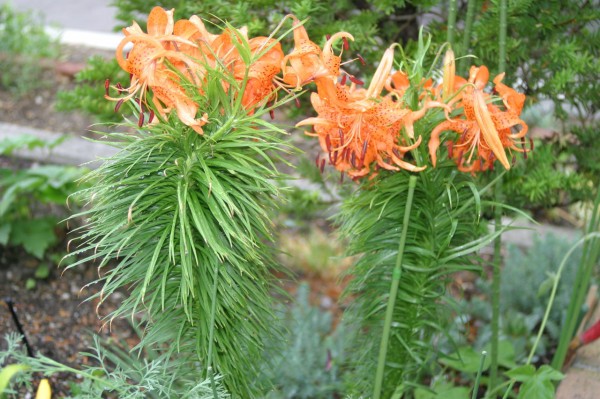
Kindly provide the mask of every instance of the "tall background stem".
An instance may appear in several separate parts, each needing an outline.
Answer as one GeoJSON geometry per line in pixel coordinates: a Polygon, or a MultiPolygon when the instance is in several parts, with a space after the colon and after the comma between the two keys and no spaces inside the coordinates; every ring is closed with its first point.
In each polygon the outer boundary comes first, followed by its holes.
{"type": "Polygon", "coordinates": [[[467,73],[466,66],[467,62],[465,56],[468,54],[470,45],[470,37],[473,24],[474,17],[477,0],[467,0],[467,11],[465,19],[465,25],[463,35],[462,46],[459,53],[458,53],[460,57],[458,65],[458,70],[461,73],[467,73]]]}
{"type": "MultiPolygon", "coordinates": [[[[491,343],[490,366],[490,376],[488,388],[488,392],[493,392],[497,384],[498,366],[499,327],[500,311],[500,296],[501,274],[502,257],[501,250],[502,248],[501,235],[498,235],[494,243],[493,277],[492,282],[492,315],[491,326],[492,332],[491,343]]],[[[506,45],[507,23],[507,0],[499,0],[499,15],[500,21],[499,25],[498,62],[498,71],[503,72],[506,66],[506,45]]],[[[501,229],[502,220],[502,208],[496,205],[494,212],[495,226],[496,233],[501,229]]],[[[502,203],[502,190],[503,180],[501,177],[496,184],[495,195],[495,200],[496,204],[502,203]]]]}
{"type": "Polygon", "coordinates": [[[457,10],[457,0],[449,0],[449,10],[448,14],[447,33],[447,41],[453,49],[454,46],[454,40],[456,24],[457,10]]]}

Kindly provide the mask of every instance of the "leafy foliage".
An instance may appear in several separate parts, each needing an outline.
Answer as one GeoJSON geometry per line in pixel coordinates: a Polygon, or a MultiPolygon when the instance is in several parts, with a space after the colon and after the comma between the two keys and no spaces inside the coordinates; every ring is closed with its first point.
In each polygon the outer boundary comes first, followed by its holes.
{"type": "MultiPolygon", "coordinates": [[[[57,242],[56,227],[61,215],[56,212],[48,212],[51,205],[55,208],[66,206],[68,197],[77,189],[76,181],[85,173],[85,169],[71,166],[45,165],[35,165],[25,168],[0,168],[0,245],[10,245],[21,246],[30,254],[40,259],[44,257],[46,250],[57,242]]],[[[49,143],[27,134],[13,138],[8,138],[0,141],[0,154],[9,155],[14,151],[23,148],[51,148],[61,142],[65,138],[61,137],[49,143]]]]}
{"type": "Polygon", "coordinates": [[[532,365],[527,365],[511,370],[506,373],[509,377],[517,381],[522,382],[517,399],[550,399],[554,398],[555,391],[553,381],[559,381],[564,378],[563,374],[547,365],[544,365],[537,369],[532,365]]]}
{"type": "Polygon", "coordinates": [[[40,15],[15,11],[9,3],[2,3],[0,7],[0,69],[2,73],[0,77],[0,86],[10,90],[17,95],[22,95],[40,86],[44,82],[41,78],[43,69],[41,59],[54,59],[59,56],[60,50],[58,42],[47,35],[44,30],[44,24],[40,15]]]}
{"type": "Polygon", "coordinates": [[[75,81],[78,85],[71,91],[62,91],[57,94],[57,102],[56,106],[58,111],[68,111],[78,109],[96,117],[99,121],[106,122],[120,122],[123,118],[119,113],[115,112],[114,104],[107,101],[104,98],[105,91],[104,84],[107,79],[113,82],[126,82],[128,78],[127,74],[121,69],[115,59],[108,61],[100,56],[92,56],[88,61],[86,67],[75,75],[75,81]]]}
{"type": "MultiPolygon", "coordinates": [[[[444,293],[446,281],[451,272],[473,268],[472,260],[462,257],[476,250],[482,241],[473,241],[477,235],[478,214],[474,211],[477,206],[469,177],[456,172],[451,164],[445,163],[421,173],[420,181],[417,186],[404,255],[399,291],[394,311],[392,332],[388,355],[390,359],[384,381],[384,397],[390,396],[401,383],[413,380],[416,374],[434,354],[435,350],[431,345],[430,339],[441,330],[440,309],[438,301],[444,293]]],[[[351,309],[363,326],[368,326],[369,333],[360,347],[368,348],[362,361],[363,375],[370,376],[366,370],[372,370],[379,343],[371,338],[380,334],[392,271],[397,256],[408,177],[406,173],[396,173],[377,179],[377,189],[370,189],[372,182],[365,183],[361,192],[345,201],[339,219],[343,236],[352,239],[349,246],[349,255],[364,255],[350,271],[355,277],[351,282],[348,291],[349,295],[360,295],[351,309]]]]}
{"type": "MultiPolygon", "coordinates": [[[[515,245],[508,245],[500,288],[501,294],[501,357],[511,353],[513,358],[509,357],[499,364],[507,369],[513,367],[515,362],[523,362],[534,344],[536,331],[545,313],[551,288],[557,269],[565,254],[572,246],[572,242],[548,233],[542,238],[535,238],[532,246],[527,251],[515,245]],[[510,342],[510,348],[505,346],[510,342]]],[[[487,349],[490,339],[490,325],[491,305],[487,299],[491,293],[490,283],[481,277],[475,284],[484,296],[473,296],[469,301],[461,300],[456,305],[457,316],[452,326],[447,329],[454,344],[450,345],[447,350],[454,352],[454,345],[472,345],[478,350],[487,349]],[[477,336],[475,342],[466,342],[468,325],[477,329],[477,336]]],[[[581,259],[581,249],[577,249],[569,259],[561,278],[555,300],[547,322],[545,332],[538,344],[534,360],[545,359],[556,344],[565,321],[571,293],[574,288],[575,271],[581,259]]],[[[459,366],[454,368],[463,371],[459,366]]]]}
{"type": "MultiPolygon", "coordinates": [[[[263,350],[263,337],[277,332],[271,305],[271,269],[276,268],[268,242],[273,239],[270,215],[277,203],[279,174],[271,160],[278,157],[273,152],[283,148],[280,137],[284,132],[261,118],[269,110],[260,107],[250,116],[237,99],[242,88],[225,69],[207,67],[206,81],[198,92],[190,93],[208,114],[209,122],[200,136],[174,117],[138,131],[137,135],[109,134],[121,151],[88,176],[97,182],[93,188],[81,192],[81,196],[92,205],[90,210],[80,213],[90,221],[81,234],[81,248],[76,252],[91,253],[77,263],[94,261],[107,273],[99,280],[105,284],[100,299],[122,287],[129,287],[130,295],[110,317],[129,316],[140,313],[140,325],[146,328],[140,347],[167,344],[172,352],[184,357],[193,354],[200,363],[204,378],[210,378],[214,370],[224,376],[223,383],[232,394],[241,397],[253,397],[257,389],[252,382],[261,367],[256,362],[263,350]],[[117,266],[107,269],[109,262],[114,262],[117,266]],[[228,92],[222,82],[228,82],[228,92]]],[[[237,48],[247,60],[251,59],[248,48],[241,45],[237,48]]]]}
{"type": "MultiPolygon", "coordinates": [[[[83,381],[76,386],[73,384],[69,398],[76,399],[95,399],[109,395],[124,399],[136,399],[173,397],[191,399],[215,399],[210,380],[200,380],[198,368],[190,368],[189,363],[171,359],[166,355],[157,353],[149,349],[144,350],[143,357],[139,357],[137,352],[125,351],[113,343],[102,343],[96,336],[91,352],[80,354],[94,360],[97,364],[78,369],[57,362],[45,356],[39,354],[35,357],[29,357],[21,347],[19,335],[14,334],[4,336],[7,349],[0,352],[0,363],[16,362],[21,366],[19,375],[14,378],[13,386],[23,385],[30,386],[33,373],[42,373],[46,375],[61,373],[77,374],[83,381]],[[173,380],[173,375],[178,376],[177,380],[173,380]]],[[[229,398],[220,383],[220,378],[217,378],[216,397],[222,399],[229,398]]],[[[10,394],[15,392],[8,389],[4,392],[10,394]]]]}

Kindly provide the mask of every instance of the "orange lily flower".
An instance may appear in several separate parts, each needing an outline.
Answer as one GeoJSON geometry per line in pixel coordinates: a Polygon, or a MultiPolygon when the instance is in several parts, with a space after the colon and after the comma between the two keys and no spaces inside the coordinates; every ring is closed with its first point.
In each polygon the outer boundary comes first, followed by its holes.
{"type": "Polygon", "coordinates": [[[192,101],[180,84],[180,77],[168,67],[167,62],[177,65],[187,73],[189,78],[194,78],[199,67],[190,57],[179,51],[170,49],[180,44],[195,47],[193,42],[174,35],[173,10],[166,11],[160,7],[153,7],[148,19],[148,33],[144,33],[137,23],[123,30],[126,36],[119,45],[116,51],[116,58],[121,68],[131,74],[131,86],[126,89],[117,88],[118,92],[125,91],[127,95],[121,98],[113,98],[106,95],[107,100],[122,101],[132,98],[139,93],[143,103],[147,90],[151,89],[154,95],[153,102],[160,114],[164,117],[172,109],[176,110],[181,121],[192,128],[201,135],[203,132],[201,127],[207,122],[206,117],[195,119],[198,109],[198,105],[192,101]],[[134,45],[126,59],[123,55],[123,48],[130,42],[134,45]]]}
{"type": "Polygon", "coordinates": [[[428,145],[431,159],[435,167],[437,159],[436,152],[439,146],[441,133],[448,130],[461,134],[457,140],[448,142],[450,157],[456,161],[460,170],[471,172],[491,169],[496,158],[507,169],[511,168],[504,148],[526,153],[527,149],[517,147],[516,142],[524,137],[527,132],[527,125],[518,117],[524,101],[524,96],[505,86],[500,84],[503,74],[495,78],[496,89],[503,97],[506,107],[506,112],[494,105],[485,103],[489,96],[482,91],[489,79],[489,73],[486,67],[471,67],[469,81],[456,100],[456,107],[463,107],[463,114],[456,118],[447,120],[439,124],[433,131],[428,145]],[[517,125],[521,125],[521,130],[513,135],[512,128],[517,125]]]}
{"type": "Polygon", "coordinates": [[[339,32],[331,36],[326,42],[322,52],[319,46],[310,40],[305,28],[295,16],[289,16],[293,19],[294,35],[294,50],[283,58],[282,62],[283,78],[283,82],[289,86],[298,89],[315,80],[318,90],[329,89],[329,83],[321,83],[324,81],[335,81],[340,73],[341,59],[341,55],[335,55],[333,51],[333,44],[339,39],[354,40],[353,36],[349,33],[345,32],[339,32]]]}
{"type": "Polygon", "coordinates": [[[311,94],[311,102],[319,116],[302,120],[297,126],[313,125],[314,135],[318,136],[322,149],[328,153],[330,163],[342,172],[346,172],[351,178],[360,178],[372,172],[371,164],[384,169],[397,171],[403,169],[416,172],[425,169],[425,166],[417,166],[403,160],[405,154],[418,146],[421,141],[421,136],[411,145],[399,140],[399,133],[402,127],[412,132],[412,123],[424,115],[424,110],[415,112],[403,107],[401,103],[393,100],[392,96],[381,97],[381,93],[391,71],[393,62],[393,46],[386,50],[368,89],[357,89],[353,82],[349,87],[339,83],[331,85],[331,89],[327,93],[334,92],[336,97],[332,98],[325,96],[320,92],[311,94]]]}

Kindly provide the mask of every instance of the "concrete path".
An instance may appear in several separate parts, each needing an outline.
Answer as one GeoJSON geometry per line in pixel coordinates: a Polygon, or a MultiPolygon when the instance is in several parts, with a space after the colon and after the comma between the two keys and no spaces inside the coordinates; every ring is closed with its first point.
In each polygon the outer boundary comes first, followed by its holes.
{"type": "MultiPolygon", "coordinates": [[[[101,158],[105,158],[114,154],[117,150],[113,147],[96,142],[89,141],[71,134],[69,134],[67,139],[51,150],[37,148],[30,150],[21,150],[15,151],[15,155],[25,159],[47,163],[73,165],[84,165],[89,168],[97,168],[100,164],[101,158]]],[[[0,122],[0,140],[11,137],[23,135],[32,135],[45,141],[49,141],[57,138],[61,134],[22,126],[0,122]]]]}
{"type": "Polygon", "coordinates": [[[44,15],[44,23],[63,29],[74,29],[94,32],[111,33],[116,25],[116,8],[111,5],[112,0],[9,0],[9,3],[13,5],[16,10],[32,12],[44,15]]]}

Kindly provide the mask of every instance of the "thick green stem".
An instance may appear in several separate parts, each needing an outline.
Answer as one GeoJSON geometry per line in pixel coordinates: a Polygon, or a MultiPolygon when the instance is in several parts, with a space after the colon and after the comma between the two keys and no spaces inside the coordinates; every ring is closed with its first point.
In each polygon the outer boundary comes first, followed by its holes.
{"type": "MultiPolygon", "coordinates": [[[[567,317],[560,336],[558,346],[552,361],[552,367],[558,370],[561,369],[567,354],[569,344],[575,334],[581,310],[590,282],[596,262],[600,254],[600,241],[596,240],[590,242],[586,242],[583,247],[582,256],[573,287],[573,291],[567,312],[567,317]]],[[[593,209],[592,214],[587,230],[587,234],[600,230],[600,190],[598,190],[593,209]]]]}
{"type": "MultiPolygon", "coordinates": [[[[488,392],[494,391],[497,383],[498,369],[499,326],[500,312],[501,259],[501,251],[502,243],[500,234],[495,238],[494,247],[493,275],[492,286],[492,314],[491,327],[492,331],[491,342],[490,367],[490,375],[488,388],[488,392]]],[[[499,29],[499,40],[498,69],[503,72],[505,68],[506,52],[507,12],[507,0],[499,0],[499,14],[500,18],[499,29]]],[[[496,207],[494,215],[495,217],[495,231],[498,232],[501,228],[502,209],[498,204],[502,203],[502,179],[499,179],[496,185],[495,196],[496,207]]]]}
{"type": "Polygon", "coordinates": [[[507,0],[499,0],[499,30],[498,53],[498,72],[505,72],[506,66],[506,49],[507,27],[507,0]]]}
{"type": "MultiPolygon", "coordinates": [[[[466,56],[468,54],[471,40],[470,36],[473,24],[474,17],[477,0],[468,0],[467,5],[467,13],[465,19],[465,26],[464,30],[463,35],[462,47],[459,54],[462,57],[466,56]]],[[[462,73],[467,72],[465,66],[466,58],[462,58],[459,61],[459,65],[458,70],[462,73]]]]}
{"type": "Polygon", "coordinates": [[[211,316],[209,334],[209,343],[207,359],[207,374],[210,379],[213,396],[214,399],[218,399],[218,394],[216,384],[214,377],[214,372],[212,366],[213,362],[212,360],[212,356],[214,344],[214,336],[216,313],[217,296],[217,292],[219,272],[219,268],[216,263],[214,273],[214,280],[213,289],[211,297],[211,316]]]}
{"type": "Polygon", "coordinates": [[[449,0],[449,10],[448,14],[447,33],[447,41],[450,45],[453,49],[454,41],[455,31],[457,12],[457,0],[449,0]]]}
{"type": "MultiPolygon", "coordinates": [[[[491,332],[490,373],[488,391],[493,391],[497,383],[498,363],[499,324],[500,314],[500,299],[501,269],[502,259],[501,252],[502,246],[501,235],[498,235],[494,242],[494,252],[493,267],[491,301],[492,305],[491,332]]],[[[502,207],[496,206],[494,210],[495,222],[495,232],[499,232],[502,227],[502,207]]],[[[502,200],[502,178],[496,183],[495,196],[495,201],[498,205],[502,200]]]]}
{"type": "Polygon", "coordinates": [[[402,262],[412,204],[417,180],[417,176],[411,175],[409,179],[409,188],[406,202],[401,234],[396,262],[392,276],[392,282],[388,299],[383,330],[381,339],[379,355],[374,387],[373,399],[380,399],[386,359],[394,308],[402,271],[402,262]]]}

